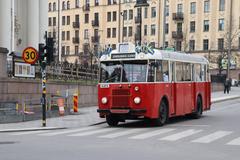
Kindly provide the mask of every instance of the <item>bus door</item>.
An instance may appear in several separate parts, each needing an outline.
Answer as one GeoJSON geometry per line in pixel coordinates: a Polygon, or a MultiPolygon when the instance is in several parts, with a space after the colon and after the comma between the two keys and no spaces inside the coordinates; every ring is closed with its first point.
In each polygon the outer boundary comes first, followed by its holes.
{"type": "Polygon", "coordinates": [[[176,115],[184,115],[184,90],[183,73],[183,63],[181,62],[174,62],[176,63],[175,66],[176,80],[174,86],[174,91],[173,89],[174,95],[174,100],[176,112],[176,115]]]}
{"type": "Polygon", "coordinates": [[[183,73],[184,89],[184,112],[185,114],[190,113],[191,113],[193,108],[192,103],[192,98],[193,94],[192,96],[193,91],[192,76],[192,65],[189,63],[183,63],[183,73]]]}
{"type": "Polygon", "coordinates": [[[176,99],[176,93],[175,95],[176,91],[176,90],[175,86],[176,88],[175,84],[176,86],[175,81],[176,81],[175,70],[175,64],[174,62],[170,62],[170,66],[169,69],[171,78],[170,79],[171,83],[170,81],[170,88],[171,86],[170,91],[171,89],[170,98],[171,105],[170,109],[171,107],[170,111],[171,115],[176,115],[176,104],[177,106],[176,101],[175,97],[176,99]]]}

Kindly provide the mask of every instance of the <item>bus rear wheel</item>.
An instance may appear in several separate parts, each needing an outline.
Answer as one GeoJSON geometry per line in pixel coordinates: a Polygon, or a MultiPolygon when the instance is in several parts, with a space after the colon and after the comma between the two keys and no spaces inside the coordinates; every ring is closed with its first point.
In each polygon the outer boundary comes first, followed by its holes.
{"type": "Polygon", "coordinates": [[[107,115],[106,117],[106,121],[109,126],[117,126],[119,122],[118,117],[117,117],[113,115],[107,115]]]}
{"type": "Polygon", "coordinates": [[[199,119],[202,115],[203,109],[202,105],[202,101],[200,97],[197,98],[196,112],[193,113],[192,116],[194,119],[199,119]]]}
{"type": "Polygon", "coordinates": [[[168,118],[168,107],[165,101],[162,101],[159,108],[159,116],[156,120],[155,118],[155,125],[158,126],[162,126],[167,122],[168,118]]]}

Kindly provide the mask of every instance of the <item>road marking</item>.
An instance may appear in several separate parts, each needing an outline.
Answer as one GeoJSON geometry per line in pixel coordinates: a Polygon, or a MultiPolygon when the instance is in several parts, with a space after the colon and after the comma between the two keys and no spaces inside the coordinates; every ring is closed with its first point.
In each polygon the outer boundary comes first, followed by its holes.
{"type": "Polygon", "coordinates": [[[231,131],[218,131],[213,133],[209,135],[207,135],[205,136],[192,141],[192,142],[201,143],[209,143],[224,137],[232,133],[231,131]]]}
{"type": "Polygon", "coordinates": [[[159,139],[159,140],[174,141],[184,138],[190,136],[194,134],[196,134],[202,131],[203,130],[198,130],[191,129],[178,133],[165,137],[159,139]]]}
{"type": "Polygon", "coordinates": [[[38,134],[41,136],[53,136],[58,135],[71,133],[85,131],[93,129],[96,129],[96,127],[87,127],[83,128],[70,130],[67,130],[59,132],[54,132],[42,134],[38,134]]]}
{"type": "Polygon", "coordinates": [[[119,129],[117,128],[103,128],[105,129],[100,129],[86,132],[73,134],[71,135],[67,135],[70,136],[87,136],[96,134],[101,133],[113,131],[119,129]]]}
{"type": "Polygon", "coordinates": [[[46,131],[28,131],[17,133],[16,133],[9,134],[14,136],[25,135],[36,134],[50,132],[48,131],[44,130],[46,131]]]}
{"type": "Polygon", "coordinates": [[[237,138],[233,140],[226,144],[229,145],[240,145],[240,137],[238,138],[237,138]]]}
{"type": "Polygon", "coordinates": [[[127,130],[115,133],[105,135],[101,136],[98,137],[102,138],[116,138],[122,136],[128,135],[131,134],[145,130],[146,129],[130,129],[128,130],[127,130]]]}
{"type": "Polygon", "coordinates": [[[162,134],[170,132],[176,129],[166,128],[162,128],[164,129],[161,129],[145,133],[130,137],[128,138],[131,139],[144,139],[148,138],[162,134]]]}

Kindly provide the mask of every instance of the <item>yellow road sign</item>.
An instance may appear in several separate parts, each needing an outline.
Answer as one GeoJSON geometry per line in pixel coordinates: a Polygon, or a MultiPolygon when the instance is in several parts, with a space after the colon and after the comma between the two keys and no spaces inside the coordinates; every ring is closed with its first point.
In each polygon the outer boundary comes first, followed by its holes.
{"type": "Polygon", "coordinates": [[[26,63],[31,64],[35,64],[38,59],[38,53],[36,49],[32,47],[28,47],[23,51],[22,56],[23,59],[26,63]]]}

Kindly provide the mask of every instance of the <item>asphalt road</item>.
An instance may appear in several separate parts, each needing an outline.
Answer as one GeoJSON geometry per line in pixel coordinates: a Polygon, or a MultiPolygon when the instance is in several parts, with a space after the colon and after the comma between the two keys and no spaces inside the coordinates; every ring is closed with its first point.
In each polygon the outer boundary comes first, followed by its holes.
{"type": "Polygon", "coordinates": [[[146,123],[142,121],[132,121],[122,124],[115,128],[108,127],[106,123],[94,126],[79,128],[72,128],[64,130],[8,133],[0,133],[0,160],[41,160],[45,159],[64,160],[93,160],[97,159],[104,160],[118,160],[127,159],[150,160],[158,160],[162,159],[173,160],[179,159],[190,160],[239,160],[240,154],[240,128],[239,124],[240,118],[240,100],[233,100],[220,103],[214,104],[211,111],[205,113],[201,119],[195,120],[184,117],[171,119],[169,123],[163,127],[147,127],[146,123]]]}

